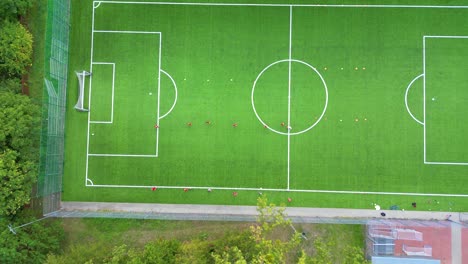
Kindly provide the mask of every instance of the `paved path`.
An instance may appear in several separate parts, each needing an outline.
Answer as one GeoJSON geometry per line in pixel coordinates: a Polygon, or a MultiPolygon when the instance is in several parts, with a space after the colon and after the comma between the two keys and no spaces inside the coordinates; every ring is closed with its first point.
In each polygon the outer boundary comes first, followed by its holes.
{"type": "Polygon", "coordinates": [[[467,262],[462,262],[462,227],[460,224],[456,223],[452,223],[451,228],[451,244],[452,258],[451,263],[465,263],[467,262]]]}
{"type": "MultiPolygon", "coordinates": [[[[248,221],[254,220],[257,213],[255,206],[197,205],[175,204],[158,204],[136,203],[108,203],[86,202],[61,202],[62,216],[68,212],[79,211],[91,212],[136,213],[142,213],[146,215],[163,215],[174,216],[176,220],[178,215],[183,215],[185,220],[190,220],[189,215],[194,215],[196,220],[200,219],[200,216],[205,216],[211,219],[217,216],[222,216],[222,220],[229,220],[229,218],[236,220],[240,220],[244,219],[248,221]]],[[[328,219],[352,219],[364,221],[377,218],[384,219],[407,219],[430,220],[446,220],[447,215],[451,215],[451,220],[458,223],[460,219],[458,213],[448,212],[414,211],[390,210],[379,211],[367,209],[316,208],[287,207],[285,211],[288,216],[295,222],[314,222],[313,218],[328,219]],[[380,212],[385,212],[387,216],[381,217],[380,212]]],[[[170,216],[165,219],[175,219],[170,216]]]]}

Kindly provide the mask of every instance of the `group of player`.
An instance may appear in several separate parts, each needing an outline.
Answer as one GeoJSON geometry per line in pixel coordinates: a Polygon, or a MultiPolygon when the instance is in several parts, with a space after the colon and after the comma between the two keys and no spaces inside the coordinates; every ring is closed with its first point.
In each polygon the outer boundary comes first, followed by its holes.
{"type": "MultiPolygon", "coordinates": [[[[236,197],[240,194],[236,191],[235,190],[232,194],[233,197],[236,197]]],[[[186,187],[182,189],[184,190],[182,191],[187,192],[191,190],[191,189],[186,187]]],[[[291,203],[292,202],[292,198],[288,197],[287,199],[288,203],[291,203]]],[[[156,191],[157,189],[156,185],[155,187],[154,185],[151,189],[152,191],[156,191]]],[[[210,193],[213,191],[211,190],[213,189],[209,188],[206,190],[210,193]]],[[[259,192],[259,195],[262,195],[262,192],[259,192]]]]}
{"type": "MultiPolygon", "coordinates": [[[[291,126],[285,126],[287,125],[283,122],[282,122],[279,124],[283,127],[285,127],[289,130],[293,129],[292,128],[291,126]]],[[[193,126],[192,122],[188,122],[187,121],[186,126],[191,127],[193,126]]],[[[204,124],[210,125],[213,123],[209,120],[208,120],[204,122],[206,123],[204,124]]],[[[238,127],[238,123],[236,122],[231,125],[235,128],[238,127]]],[[[155,124],[154,127],[155,129],[159,129],[160,128],[159,124],[155,124]]],[[[268,129],[269,127],[266,125],[264,125],[264,128],[268,129]]]]}

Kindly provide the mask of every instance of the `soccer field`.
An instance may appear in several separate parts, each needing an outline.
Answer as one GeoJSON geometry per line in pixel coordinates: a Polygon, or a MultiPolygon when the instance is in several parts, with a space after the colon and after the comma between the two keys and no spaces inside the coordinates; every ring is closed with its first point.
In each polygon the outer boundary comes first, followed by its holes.
{"type": "Polygon", "coordinates": [[[423,210],[466,210],[468,203],[468,140],[468,6],[346,5],[187,3],[104,1],[75,1],[72,17],[70,72],[69,76],[66,147],[63,201],[89,201],[218,204],[255,204],[259,192],[268,193],[273,201],[284,202],[291,197],[293,206],[369,208],[375,203],[388,207],[394,204],[406,209],[415,200],[423,210]],[[72,108],[78,99],[78,83],[74,70],[93,72],[85,81],[85,106],[90,112],[77,112],[72,108]]]}

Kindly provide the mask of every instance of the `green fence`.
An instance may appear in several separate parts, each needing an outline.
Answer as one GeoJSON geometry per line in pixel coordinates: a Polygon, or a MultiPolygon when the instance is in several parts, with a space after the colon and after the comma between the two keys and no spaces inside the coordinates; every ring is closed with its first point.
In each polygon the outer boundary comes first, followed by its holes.
{"type": "Polygon", "coordinates": [[[68,57],[70,22],[70,0],[48,0],[48,13],[46,25],[45,48],[45,62],[42,116],[42,124],[40,154],[39,174],[38,181],[38,196],[43,197],[43,213],[46,214],[58,210],[60,205],[60,200],[62,188],[63,165],[64,159],[64,141],[66,100],[68,65],[68,57]]]}

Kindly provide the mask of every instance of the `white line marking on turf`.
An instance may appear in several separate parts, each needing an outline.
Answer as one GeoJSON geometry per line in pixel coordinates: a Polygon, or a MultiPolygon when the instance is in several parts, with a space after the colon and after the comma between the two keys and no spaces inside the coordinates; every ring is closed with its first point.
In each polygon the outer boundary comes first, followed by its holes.
{"type": "Polygon", "coordinates": [[[427,35],[423,37],[426,38],[438,38],[453,39],[467,39],[468,37],[468,36],[443,36],[431,35],[427,35]]]}
{"type": "Polygon", "coordinates": [[[110,121],[90,121],[90,123],[99,124],[112,124],[112,122],[110,121]]]}
{"type": "Polygon", "coordinates": [[[424,164],[442,165],[460,165],[467,166],[468,164],[468,163],[460,162],[427,162],[427,160],[424,164]]]}
{"type": "Polygon", "coordinates": [[[100,6],[101,2],[99,1],[94,1],[93,4],[93,8],[98,8],[100,6]]]}
{"type": "Polygon", "coordinates": [[[425,49],[426,43],[425,39],[426,37],[424,35],[423,40],[423,124],[424,122],[423,129],[423,140],[424,144],[423,149],[423,161],[426,162],[426,114],[426,59],[425,54],[426,50],[425,49]]]}
{"type": "Polygon", "coordinates": [[[408,101],[407,99],[410,88],[414,82],[424,75],[425,74],[420,74],[420,75],[413,79],[408,86],[405,93],[405,102],[406,108],[411,117],[417,122],[422,125],[424,125],[424,123],[417,119],[412,113],[409,108],[408,101]]]}
{"type": "Polygon", "coordinates": [[[170,113],[171,113],[177,102],[178,95],[178,91],[177,88],[176,83],[170,74],[169,74],[165,71],[161,69],[161,72],[168,76],[173,84],[175,91],[175,99],[172,106],[168,112],[163,115],[159,117],[159,119],[163,119],[165,117],[170,113]]]}
{"type": "Polygon", "coordinates": [[[292,48],[292,6],[290,6],[289,11],[289,58],[288,79],[288,111],[287,140],[287,188],[289,191],[290,185],[290,145],[291,129],[290,131],[291,125],[291,80],[292,48]]]}
{"type": "Polygon", "coordinates": [[[88,156],[105,157],[159,157],[156,155],[149,155],[131,154],[105,154],[89,153],[88,156]]]}
{"type": "MultiPolygon", "coordinates": [[[[158,61],[159,59],[158,66],[158,90],[157,109],[157,117],[156,121],[159,128],[160,116],[160,88],[161,70],[161,66],[162,46],[162,34],[159,34],[159,56],[158,61]]],[[[159,138],[159,130],[161,129],[156,129],[156,156],[158,156],[159,138]]]]}
{"type": "Polygon", "coordinates": [[[112,78],[112,85],[111,108],[111,120],[109,121],[90,121],[90,123],[107,124],[111,124],[113,123],[114,109],[114,96],[115,78],[115,63],[107,62],[92,62],[93,66],[94,64],[99,65],[112,65],[112,69],[113,73],[112,78]]]}
{"type": "Polygon", "coordinates": [[[468,197],[468,194],[451,194],[429,193],[415,193],[393,192],[383,192],[361,191],[348,191],[326,190],[313,190],[291,189],[260,188],[246,188],[224,187],[193,186],[161,186],[156,184],[150,186],[128,185],[94,185],[88,187],[97,187],[120,188],[147,188],[149,189],[155,186],[159,189],[181,189],[185,188],[194,189],[205,190],[209,189],[216,190],[229,190],[252,191],[261,191],[284,192],[292,192],[315,193],[325,193],[348,194],[363,194],[380,195],[419,196],[425,196],[448,197],[468,197]]]}
{"type": "MultiPolygon", "coordinates": [[[[311,126],[304,130],[294,133],[290,133],[290,135],[298,135],[306,132],[310,130],[314,127],[320,122],[324,115],[326,111],[328,104],[328,90],[327,86],[323,77],[318,70],[309,64],[303,61],[293,59],[290,61],[297,62],[303,64],[307,66],[311,69],[318,75],[322,82],[324,86],[325,94],[325,104],[322,112],[320,116],[311,126]]],[[[274,129],[267,125],[261,118],[257,112],[255,106],[254,98],[255,88],[257,82],[266,70],[275,65],[279,63],[286,62],[290,59],[284,59],[272,63],[263,69],[254,81],[251,94],[251,102],[254,113],[262,125],[266,126],[271,131],[283,135],[287,136],[288,134],[274,129]]]]}
{"type": "Polygon", "coordinates": [[[98,1],[104,4],[128,4],[167,5],[182,5],[205,6],[257,6],[280,7],[286,7],[290,6],[299,7],[324,7],[347,8],[425,8],[448,9],[467,9],[468,6],[449,6],[439,5],[441,6],[433,5],[349,5],[317,4],[262,4],[240,3],[208,3],[186,2],[146,2],[124,1],[98,1]]]}
{"type": "Polygon", "coordinates": [[[161,34],[161,32],[142,31],[123,31],[105,30],[94,30],[94,32],[101,33],[116,33],[133,34],[161,34]]]}
{"type": "Polygon", "coordinates": [[[93,186],[95,184],[91,181],[93,180],[87,179],[86,182],[87,180],[86,186],[93,186]],[[89,181],[89,185],[88,184],[89,181]]]}
{"type": "MultiPolygon", "coordinates": [[[[90,112],[92,111],[91,106],[92,81],[93,76],[91,75],[89,79],[89,93],[88,106],[89,112],[88,110],[87,131],[87,136],[86,157],[86,164],[85,181],[85,185],[87,184],[88,176],[89,153],[89,141],[90,135],[89,137],[90,127],[90,112]]],[[[93,68],[93,55],[94,49],[93,51],[94,45],[94,28],[95,14],[95,10],[93,7],[92,18],[91,43],[90,62],[90,71],[92,74],[93,68]]],[[[94,6],[94,1],[93,4],[94,6]]]]}
{"type": "Polygon", "coordinates": [[[468,39],[468,36],[450,36],[430,35],[426,35],[424,36],[423,37],[423,76],[423,95],[424,101],[423,105],[424,125],[424,164],[445,165],[468,165],[468,163],[458,162],[428,162],[427,159],[426,153],[427,149],[426,142],[427,144],[426,137],[426,83],[426,38],[433,38],[438,39],[436,38],[449,39],[468,39]]]}

